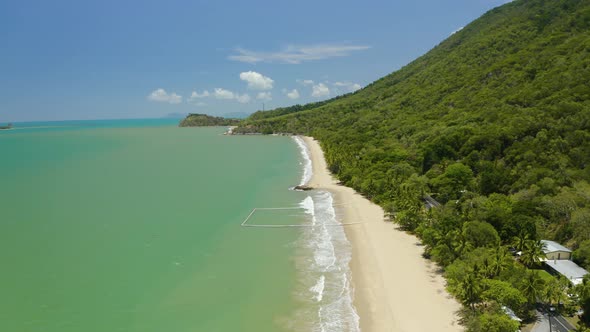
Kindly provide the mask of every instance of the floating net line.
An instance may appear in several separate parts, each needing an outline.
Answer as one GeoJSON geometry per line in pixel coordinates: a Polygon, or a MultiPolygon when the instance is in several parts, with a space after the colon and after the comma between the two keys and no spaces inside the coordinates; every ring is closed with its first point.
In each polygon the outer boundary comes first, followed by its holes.
{"type": "MultiPolygon", "coordinates": [[[[275,228],[283,228],[306,227],[331,226],[330,227],[341,226],[356,225],[364,223],[362,222],[336,223],[328,224],[249,224],[248,222],[251,218],[257,211],[272,210],[301,210],[305,208],[301,207],[274,207],[272,208],[253,208],[249,215],[244,219],[240,226],[245,227],[275,228]]],[[[349,205],[345,203],[343,204],[334,204],[333,207],[349,205]]]]}

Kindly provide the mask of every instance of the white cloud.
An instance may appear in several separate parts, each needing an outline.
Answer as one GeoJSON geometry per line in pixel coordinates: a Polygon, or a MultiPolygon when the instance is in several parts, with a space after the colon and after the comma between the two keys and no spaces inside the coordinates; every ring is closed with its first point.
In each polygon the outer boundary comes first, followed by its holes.
{"type": "Polygon", "coordinates": [[[298,64],[307,61],[320,60],[335,57],[341,57],[350,55],[354,51],[368,50],[371,46],[359,45],[335,44],[319,44],[317,45],[307,45],[303,46],[293,45],[287,47],[280,51],[274,52],[260,52],[248,50],[240,48],[236,49],[237,54],[231,55],[227,58],[234,61],[250,63],[267,62],[271,62],[293,64],[298,64]]]}
{"type": "Polygon", "coordinates": [[[209,97],[210,95],[210,93],[206,90],[204,90],[200,95],[197,91],[193,91],[190,97],[190,99],[194,99],[201,98],[209,97]]]}
{"type": "Polygon", "coordinates": [[[173,92],[171,93],[167,93],[164,89],[160,88],[156,90],[155,90],[149,94],[147,98],[151,101],[162,102],[167,102],[171,104],[178,104],[182,102],[182,96],[178,95],[177,94],[173,92]]]}
{"type": "Polygon", "coordinates": [[[296,80],[296,82],[302,85],[307,86],[315,84],[313,80],[298,80],[300,79],[296,80]]]}
{"type": "Polygon", "coordinates": [[[272,99],[272,97],[271,92],[261,92],[257,95],[256,99],[267,101],[273,100],[272,99]]]}
{"type": "Polygon", "coordinates": [[[240,73],[240,79],[248,83],[248,88],[256,90],[269,90],[273,88],[274,81],[270,78],[263,75],[259,73],[251,71],[247,71],[249,72],[244,72],[240,73]]]}
{"type": "Polygon", "coordinates": [[[321,98],[321,97],[325,97],[330,95],[330,89],[325,85],[326,84],[320,83],[316,85],[313,85],[312,90],[312,97],[321,98]]]}
{"type": "Polygon", "coordinates": [[[298,89],[293,89],[293,90],[289,92],[286,94],[288,98],[292,99],[295,100],[293,99],[298,99],[300,96],[298,91],[296,90],[298,89]]]}
{"type": "Polygon", "coordinates": [[[224,88],[216,88],[214,91],[213,96],[217,99],[234,99],[235,97],[234,93],[228,90],[222,89],[224,88]]]}
{"type": "Polygon", "coordinates": [[[336,82],[332,84],[337,87],[343,87],[346,91],[347,92],[353,92],[358,90],[362,88],[360,84],[356,83],[348,82],[336,82]]]}
{"type": "Polygon", "coordinates": [[[187,101],[192,104],[199,106],[204,106],[205,104],[201,102],[198,101],[199,99],[209,97],[210,95],[210,93],[206,90],[205,90],[201,93],[199,93],[195,91],[193,91],[187,101]]]}
{"type": "Polygon", "coordinates": [[[248,94],[239,95],[237,94],[236,93],[235,98],[239,103],[246,103],[250,102],[251,98],[248,94]]]}
{"type": "Polygon", "coordinates": [[[239,102],[240,103],[246,103],[250,102],[251,98],[248,94],[243,94],[241,95],[225,89],[221,88],[216,88],[213,92],[212,96],[217,99],[224,100],[235,100],[239,102]]]}

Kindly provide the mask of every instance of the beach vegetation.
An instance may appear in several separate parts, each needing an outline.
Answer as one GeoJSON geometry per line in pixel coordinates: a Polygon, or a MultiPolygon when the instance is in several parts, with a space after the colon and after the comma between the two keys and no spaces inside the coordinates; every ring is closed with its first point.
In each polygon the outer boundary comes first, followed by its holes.
{"type": "Polygon", "coordinates": [[[575,288],[560,281],[542,279],[540,270],[544,256],[540,239],[552,239],[574,249],[574,259],[587,268],[590,255],[590,62],[590,2],[578,0],[515,0],[490,11],[403,68],[372,83],[357,92],[323,102],[259,113],[245,120],[235,132],[293,133],[312,136],[319,140],[330,170],[340,181],[383,207],[392,221],[421,238],[425,255],[440,265],[448,281],[448,290],[468,307],[465,323],[469,331],[497,331],[492,326],[512,331],[514,323],[500,310],[490,309],[509,303],[522,318],[532,318],[536,303],[566,303],[563,294],[584,309],[583,324],[590,323],[590,282],[575,288]],[[427,195],[440,203],[434,205],[423,200],[427,195]]]}
{"type": "Polygon", "coordinates": [[[501,310],[497,310],[494,312],[486,312],[480,315],[476,316],[472,316],[472,319],[468,321],[467,326],[470,331],[479,332],[513,332],[517,331],[520,325],[518,321],[513,320],[502,312],[501,310]]]}

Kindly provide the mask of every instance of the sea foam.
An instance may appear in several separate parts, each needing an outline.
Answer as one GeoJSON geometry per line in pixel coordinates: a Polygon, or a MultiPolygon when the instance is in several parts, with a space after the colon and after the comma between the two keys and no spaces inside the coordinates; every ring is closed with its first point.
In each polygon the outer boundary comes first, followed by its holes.
{"type": "Polygon", "coordinates": [[[313,197],[315,207],[313,216],[316,220],[316,226],[308,229],[307,240],[312,249],[314,258],[311,266],[312,272],[324,276],[324,282],[323,296],[318,309],[318,325],[316,330],[325,332],[340,331],[360,331],[359,324],[359,318],[353,305],[353,291],[350,280],[352,275],[349,266],[352,255],[352,248],[342,227],[325,226],[338,223],[331,193],[327,192],[318,192],[313,197]]]}
{"type": "Polygon", "coordinates": [[[301,180],[299,185],[305,185],[310,181],[313,174],[312,166],[312,162],[310,156],[308,148],[303,139],[297,136],[293,136],[294,140],[298,146],[303,160],[302,164],[303,166],[303,172],[301,180]]]}
{"type": "MultiPolygon", "coordinates": [[[[352,255],[352,248],[342,227],[333,225],[339,223],[335,209],[332,194],[327,191],[315,191],[307,196],[300,202],[300,206],[305,212],[306,218],[311,227],[304,227],[299,246],[301,250],[297,262],[297,268],[301,277],[301,288],[299,292],[299,300],[305,304],[303,309],[297,314],[298,319],[298,330],[307,330],[316,332],[360,332],[359,317],[353,305],[353,291],[351,283],[351,273],[349,265],[352,255]]],[[[302,138],[294,137],[295,141],[298,145],[302,154],[304,172],[300,184],[307,184],[312,175],[312,166],[308,148],[302,138]]]]}
{"type": "Polygon", "coordinates": [[[323,299],[323,294],[325,286],[325,276],[321,275],[318,281],[314,286],[310,288],[310,292],[311,291],[316,294],[315,299],[318,303],[319,302],[323,299]]]}

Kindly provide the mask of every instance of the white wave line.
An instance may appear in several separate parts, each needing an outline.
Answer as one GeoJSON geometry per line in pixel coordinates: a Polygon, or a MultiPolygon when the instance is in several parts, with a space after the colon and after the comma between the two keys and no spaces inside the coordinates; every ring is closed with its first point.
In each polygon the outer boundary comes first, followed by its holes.
{"type": "MultiPolygon", "coordinates": [[[[312,225],[290,224],[281,225],[265,224],[259,224],[255,225],[251,224],[247,224],[250,218],[259,210],[287,210],[304,209],[300,207],[277,207],[275,208],[254,208],[250,213],[243,221],[239,226],[246,227],[253,227],[272,228],[276,228],[299,227],[318,227],[318,225],[312,225]]],[[[321,224],[324,226],[340,226],[357,225],[365,222],[350,222],[348,223],[321,224]]]]}

